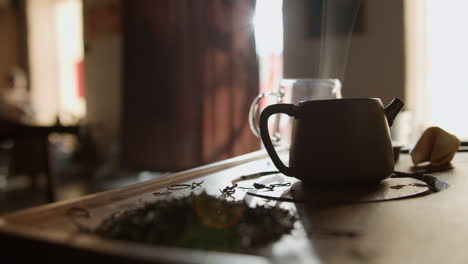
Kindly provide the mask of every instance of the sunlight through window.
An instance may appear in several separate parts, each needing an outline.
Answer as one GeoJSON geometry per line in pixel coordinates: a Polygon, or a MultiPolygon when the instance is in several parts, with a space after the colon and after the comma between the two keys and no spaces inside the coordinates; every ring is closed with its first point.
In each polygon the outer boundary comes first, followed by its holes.
{"type": "Polygon", "coordinates": [[[468,36],[465,32],[465,27],[468,23],[468,17],[465,13],[468,8],[468,1],[456,0],[427,0],[428,56],[428,85],[429,111],[430,125],[434,125],[439,126],[453,133],[462,139],[468,139],[468,124],[463,117],[467,111],[468,85],[468,80],[465,78],[468,73],[468,36]]]}
{"type": "Polygon", "coordinates": [[[279,88],[279,83],[282,77],[282,65],[283,43],[283,33],[282,0],[257,0],[255,14],[253,20],[255,32],[256,48],[260,66],[260,92],[271,91],[277,91],[279,88]]]}

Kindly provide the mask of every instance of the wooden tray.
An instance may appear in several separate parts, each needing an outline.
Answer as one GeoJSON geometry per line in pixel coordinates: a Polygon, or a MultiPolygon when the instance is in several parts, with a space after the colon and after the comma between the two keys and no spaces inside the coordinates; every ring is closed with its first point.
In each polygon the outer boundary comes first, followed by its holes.
{"type": "MultiPolygon", "coordinates": [[[[59,202],[24,210],[6,215],[0,218],[0,247],[2,251],[11,253],[11,258],[17,262],[44,259],[54,262],[84,261],[88,260],[112,263],[216,263],[222,262],[267,263],[263,257],[246,255],[159,247],[112,240],[108,240],[78,232],[76,223],[92,228],[97,226],[103,219],[116,212],[139,206],[146,202],[186,195],[190,190],[182,190],[168,196],[163,195],[158,197],[152,193],[174,184],[186,182],[203,182],[203,187],[207,192],[216,193],[227,184],[223,172],[230,168],[268,157],[264,151],[258,151],[252,153],[205,166],[199,167],[162,178],[140,183],[117,189],[82,197],[77,199],[59,202]],[[92,217],[84,219],[69,214],[77,208],[86,208],[90,213],[92,217]]],[[[237,172],[247,172],[247,168],[242,168],[237,172]]],[[[263,164],[268,167],[267,160],[263,164]]]]}

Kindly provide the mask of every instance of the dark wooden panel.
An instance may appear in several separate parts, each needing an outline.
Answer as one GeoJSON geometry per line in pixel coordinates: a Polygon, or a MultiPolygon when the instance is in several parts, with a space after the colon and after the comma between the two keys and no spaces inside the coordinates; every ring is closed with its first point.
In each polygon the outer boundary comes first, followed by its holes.
{"type": "Polygon", "coordinates": [[[122,124],[122,166],[131,168],[165,170],[180,170],[208,163],[252,151],[259,148],[259,141],[250,134],[247,118],[250,101],[256,96],[258,88],[258,70],[253,39],[253,32],[249,26],[254,4],[252,0],[234,1],[211,0],[206,1],[176,0],[146,1],[124,1],[124,82],[122,124]]]}

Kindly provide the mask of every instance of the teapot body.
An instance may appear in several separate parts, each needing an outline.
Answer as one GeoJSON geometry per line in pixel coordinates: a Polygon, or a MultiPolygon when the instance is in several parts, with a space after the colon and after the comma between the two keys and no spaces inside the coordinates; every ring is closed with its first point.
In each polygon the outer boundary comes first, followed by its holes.
{"type": "Polygon", "coordinates": [[[329,100],[304,102],[297,106],[293,129],[289,163],[291,176],[301,179],[305,185],[376,183],[390,176],[394,168],[393,150],[389,128],[384,112],[384,107],[379,99],[340,99],[338,100],[329,100]]]}
{"type": "Polygon", "coordinates": [[[357,98],[349,99],[318,100],[302,102],[298,105],[286,104],[278,104],[269,106],[263,110],[260,119],[260,129],[262,140],[267,151],[274,164],[283,174],[295,177],[303,181],[304,186],[321,187],[326,185],[333,186],[347,186],[354,184],[360,185],[377,183],[391,175],[394,169],[394,159],[392,143],[389,127],[403,106],[403,102],[396,98],[385,108],[379,98],[357,98]],[[283,113],[294,117],[290,150],[289,167],[282,162],[273,146],[268,130],[268,119],[272,114],[283,113]]]}

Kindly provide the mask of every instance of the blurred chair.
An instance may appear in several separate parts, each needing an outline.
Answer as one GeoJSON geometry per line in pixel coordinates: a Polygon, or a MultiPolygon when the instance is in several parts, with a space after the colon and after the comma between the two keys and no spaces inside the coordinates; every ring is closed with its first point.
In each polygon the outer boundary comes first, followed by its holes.
{"type": "Polygon", "coordinates": [[[4,139],[8,139],[13,141],[13,145],[10,152],[9,173],[9,176],[21,174],[30,175],[33,186],[37,185],[37,180],[41,174],[45,174],[47,179],[46,188],[47,202],[52,202],[56,201],[56,178],[52,169],[51,161],[49,135],[52,133],[69,133],[78,135],[79,131],[79,126],[64,126],[60,125],[46,126],[39,126],[18,124],[14,124],[15,128],[13,134],[4,139]]]}

